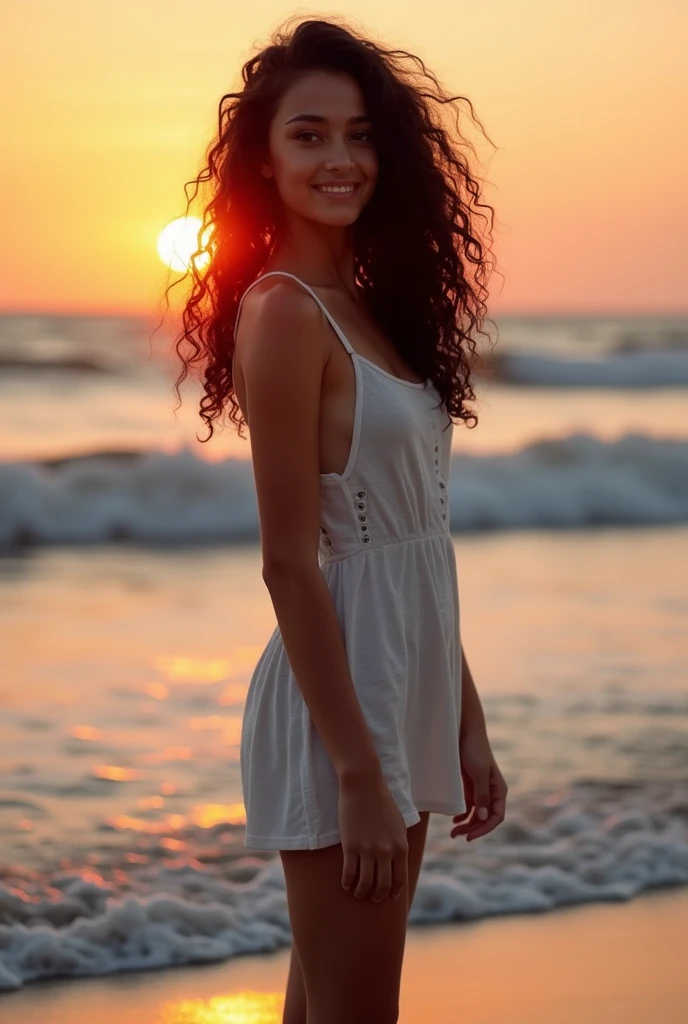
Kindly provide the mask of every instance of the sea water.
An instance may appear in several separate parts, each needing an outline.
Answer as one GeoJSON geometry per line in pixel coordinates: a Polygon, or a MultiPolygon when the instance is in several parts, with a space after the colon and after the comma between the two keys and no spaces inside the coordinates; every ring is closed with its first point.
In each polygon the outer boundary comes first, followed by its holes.
{"type": "MultiPolygon", "coordinates": [[[[174,363],[165,351],[148,352],[146,323],[136,320],[8,317],[0,321],[0,909],[0,987],[8,989],[50,975],[85,975],[207,961],[272,950],[291,941],[279,855],[245,849],[239,758],[242,711],[251,670],[276,623],[262,577],[249,443],[227,429],[206,446],[195,440],[198,387],[188,389],[177,420],[172,416],[174,363]]],[[[449,837],[452,818],[433,814],[410,925],[550,910],[566,904],[629,899],[649,889],[688,884],[688,409],[681,367],[688,364],[688,324],[673,320],[513,319],[500,323],[499,356],[476,385],[480,424],[474,432],[455,426],[450,507],[459,579],[462,638],[485,711],[492,749],[509,786],[506,820],[474,844],[449,837]]]]}

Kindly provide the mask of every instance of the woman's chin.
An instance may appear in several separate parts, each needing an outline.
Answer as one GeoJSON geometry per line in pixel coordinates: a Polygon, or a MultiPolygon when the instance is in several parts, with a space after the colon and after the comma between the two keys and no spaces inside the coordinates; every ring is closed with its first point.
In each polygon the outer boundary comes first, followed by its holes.
{"type": "Polygon", "coordinates": [[[325,213],[321,210],[313,211],[310,217],[313,221],[324,226],[339,227],[347,226],[354,223],[358,218],[360,211],[357,206],[356,208],[348,209],[333,210],[325,213]]]}

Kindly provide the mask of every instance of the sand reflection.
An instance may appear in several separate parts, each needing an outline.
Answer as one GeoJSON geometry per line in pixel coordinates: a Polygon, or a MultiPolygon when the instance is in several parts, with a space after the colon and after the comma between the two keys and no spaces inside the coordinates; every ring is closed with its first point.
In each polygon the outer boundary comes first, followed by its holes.
{"type": "Polygon", "coordinates": [[[280,1024],[285,995],[278,993],[268,993],[249,991],[243,991],[229,995],[215,996],[207,1000],[201,999],[187,999],[165,1005],[162,1009],[161,1024],[280,1024]]]}

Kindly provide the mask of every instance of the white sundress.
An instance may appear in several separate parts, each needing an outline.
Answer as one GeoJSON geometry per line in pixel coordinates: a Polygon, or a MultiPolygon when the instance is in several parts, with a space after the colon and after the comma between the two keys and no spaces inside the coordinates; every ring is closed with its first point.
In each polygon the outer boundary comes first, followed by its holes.
{"type": "MultiPolygon", "coordinates": [[[[460,768],[461,652],[456,561],[450,530],[448,480],[453,426],[431,381],[416,383],[399,379],[356,352],[313,289],[294,275],[275,270],[256,279],[243,294],[237,313],[237,324],[244,296],[261,279],[278,274],[294,279],[312,295],[352,359],[356,388],[353,440],[344,473],[321,474],[321,514],[319,564],[333,598],[344,639],[350,673],[388,785],[407,827],[420,821],[419,810],[455,815],[467,810],[460,768]]],[[[252,849],[316,849],[341,842],[338,821],[338,778],[294,677],[278,624],[257,661],[248,687],[240,743],[241,782],[246,813],[245,846],[252,849]]]]}

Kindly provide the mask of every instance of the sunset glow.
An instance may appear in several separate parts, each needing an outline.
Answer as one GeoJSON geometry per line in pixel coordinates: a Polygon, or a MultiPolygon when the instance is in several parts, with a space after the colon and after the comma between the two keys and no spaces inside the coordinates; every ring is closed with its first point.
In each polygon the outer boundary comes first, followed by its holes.
{"type": "MultiPolygon", "coordinates": [[[[688,220],[686,146],[677,145],[675,129],[686,107],[686,4],[658,0],[654,5],[541,3],[527,9],[503,0],[471,6],[404,6],[380,0],[374,5],[354,0],[334,9],[392,47],[414,50],[440,77],[450,92],[469,97],[495,148],[470,129],[466,134],[477,144],[487,201],[497,209],[496,252],[503,277],[493,277],[491,305],[510,312],[686,308],[685,260],[680,253],[688,220]],[[651,125],[651,158],[644,158],[644,125],[651,125]],[[652,258],[643,258],[641,240],[652,238],[652,258]]],[[[8,88],[0,118],[4,148],[2,175],[6,202],[0,308],[150,313],[164,284],[160,263],[183,274],[199,234],[202,196],[187,209],[184,185],[201,170],[205,147],[215,134],[217,101],[240,84],[240,66],[289,12],[275,0],[244,10],[209,0],[200,19],[190,19],[185,6],[166,5],[164,18],[157,7],[123,0],[106,19],[97,5],[84,5],[80,18],[65,18],[61,6],[38,0],[28,6],[15,3],[4,67],[8,88]],[[35,117],[37,97],[41,95],[43,116],[35,117]],[[51,239],[60,239],[58,260],[51,239]]]]}
{"type": "MultiPolygon", "coordinates": [[[[173,220],[160,232],[157,241],[157,253],[163,263],[171,269],[185,274],[191,267],[193,254],[199,250],[199,238],[202,221],[195,217],[181,217],[173,220]]],[[[203,252],[193,262],[198,270],[203,269],[208,263],[210,258],[208,252],[203,252]]],[[[207,229],[203,236],[203,246],[207,245],[207,241],[211,233],[207,229]]]]}

